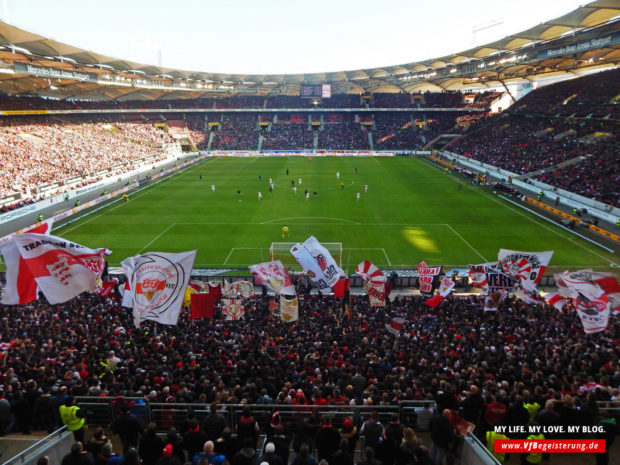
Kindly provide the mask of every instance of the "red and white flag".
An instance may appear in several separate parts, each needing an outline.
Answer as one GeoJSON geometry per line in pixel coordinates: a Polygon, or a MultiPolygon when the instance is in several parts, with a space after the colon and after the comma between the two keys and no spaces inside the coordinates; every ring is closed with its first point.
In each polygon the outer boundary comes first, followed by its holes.
{"type": "Polygon", "coordinates": [[[18,344],[17,343],[16,341],[12,341],[8,343],[1,342],[3,343],[0,343],[0,351],[6,351],[18,344]]]}
{"type": "Polygon", "coordinates": [[[551,305],[559,311],[562,312],[562,310],[565,305],[568,301],[568,300],[564,298],[558,293],[551,293],[545,296],[545,298],[546,302],[551,305]]]}
{"type": "Polygon", "coordinates": [[[566,271],[563,273],[554,275],[559,294],[570,299],[578,314],[582,322],[585,334],[590,334],[604,331],[607,327],[610,314],[613,307],[605,291],[596,281],[599,276],[591,270],[582,270],[573,272],[566,271]]]}
{"type": "Polygon", "coordinates": [[[245,310],[242,299],[222,299],[222,312],[224,315],[226,320],[238,320],[242,318],[245,314],[245,310]]]}
{"type": "Polygon", "coordinates": [[[14,241],[22,258],[48,301],[52,304],[63,303],[75,297],[83,292],[93,291],[97,286],[97,281],[100,277],[105,267],[105,255],[110,252],[106,249],[91,249],[56,236],[32,233],[24,233],[14,236],[14,241]]]}
{"type": "Polygon", "coordinates": [[[417,265],[419,277],[419,286],[420,292],[424,295],[428,296],[432,295],[436,282],[436,277],[440,274],[442,270],[442,266],[438,266],[432,267],[426,264],[424,260],[417,265]]]}
{"type": "Polygon", "coordinates": [[[187,252],[169,253],[151,252],[127,258],[120,263],[129,281],[134,319],[134,324],[139,328],[141,321],[150,320],[169,325],[176,325],[181,309],[196,254],[196,250],[187,252]]]}
{"type": "Polygon", "coordinates": [[[368,260],[365,260],[356,267],[356,272],[362,279],[369,298],[370,306],[385,306],[386,302],[386,278],[383,272],[368,260]]]}
{"type": "Polygon", "coordinates": [[[487,268],[497,268],[498,262],[487,262],[489,263],[474,265],[468,265],[468,273],[470,281],[472,286],[476,287],[480,287],[485,294],[489,292],[489,289],[487,277],[487,268]]]}
{"type": "Polygon", "coordinates": [[[451,293],[456,283],[449,278],[445,277],[442,281],[436,295],[425,301],[425,304],[433,308],[437,307],[441,301],[451,293]]]}
{"type": "Polygon", "coordinates": [[[528,289],[533,289],[542,277],[553,255],[554,251],[534,252],[524,252],[505,249],[500,249],[498,253],[498,258],[502,271],[506,274],[516,279],[528,289]]]}
{"type": "Polygon", "coordinates": [[[256,264],[249,267],[255,279],[257,284],[263,285],[276,294],[290,295],[288,296],[296,295],[296,293],[292,280],[280,260],[256,264]]]}
{"type": "Polygon", "coordinates": [[[392,334],[397,337],[399,336],[405,321],[405,319],[403,318],[397,317],[399,318],[393,318],[390,323],[385,325],[386,330],[392,334]]]}
{"type": "MultiPolygon", "coordinates": [[[[6,305],[24,305],[37,299],[37,284],[32,274],[21,256],[13,239],[14,235],[0,247],[0,253],[4,258],[6,266],[6,271],[5,275],[6,283],[2,296],[1,302],[6,305]]],[[[47,235],[52,231],[53,220],[47,221],[24,232],[44,234],[47,235]]]]}

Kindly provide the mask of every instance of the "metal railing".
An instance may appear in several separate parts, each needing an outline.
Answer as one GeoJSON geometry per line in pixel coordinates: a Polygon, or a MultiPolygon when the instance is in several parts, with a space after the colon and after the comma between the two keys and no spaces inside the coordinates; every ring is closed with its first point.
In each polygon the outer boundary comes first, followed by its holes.
{"type": "Polygon", "coordinates": [[[47,449],[60,439],[62,434],[68,429],[65,425],[47,436],[41,439],[8,460],[2,463],[2,465],[18,465],[25,464],[30,461],[32,455],[35,453],[44,455],[44,451],[47,449]]]}

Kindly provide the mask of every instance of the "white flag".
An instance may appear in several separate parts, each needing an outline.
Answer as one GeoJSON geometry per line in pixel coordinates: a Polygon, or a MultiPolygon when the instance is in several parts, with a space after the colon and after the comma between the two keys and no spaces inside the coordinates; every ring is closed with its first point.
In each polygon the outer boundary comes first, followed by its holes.
{"type": "Polygon", "coordinates": [[[40,289],[51,304],[63,303],[84,292],[96,290],[97,282],[105,267],[105,255],[111,253],[105,249],[91,249],[56,236],[31,233],[16,234],[13,239],[23,260],[35,279],[40,289]]]}
{"type": "Polygon", "coordinates": [[[225,316],[225,320],[238,320],[242,318],[245,313],[245,309],[243,303],[243,299],[222,299],[222,312],[225,316]]]}
{"type": "Polygon", "coordinates": [[[399,317],[397,318],[393,318],[390,323],[385,325],[386,330],[392,334],[397,337],[399,337],[401,331],[405,320],[404,318],[399,317]]]}
{"type": "Polygon", "coordinates": [[[298,298],[296,297],[290,300],[286,299],[283,295],[280,298],[280,312],[282,320],[287,323],[297,322],[299,318],[298,307],[298,298]]]}
{"type": "Polygon", "coordinates": [[[290,249],[292,254],[319,289],[325,289],[333,287],[340,277],[344,276],[344,272],[337,264],[327,249],[321,245],[314,236],[310,236],[302,245],[298,243],[290,249]]]}
{"type": "Polygon", "coordinates": [[[131,293],[133,305],[134,322],[137,328],[142,321],[150,320],[169,325],[176,325],[180,312],[196,254],[196,250],[179,253],[168,253],[152,252],[127,258],[121,264],[129,281],[129,288],[131,293]]]}

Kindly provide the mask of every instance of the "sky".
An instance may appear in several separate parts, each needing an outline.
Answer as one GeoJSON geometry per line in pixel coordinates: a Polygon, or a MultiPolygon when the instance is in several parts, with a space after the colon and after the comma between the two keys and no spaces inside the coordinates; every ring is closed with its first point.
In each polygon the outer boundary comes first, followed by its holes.
{"type": "Polygon", "coordinates": [[[401,0],[169,0],[1,0],[0,18],[5,21],[32,32],[94,52],[144,64],[160,65],[170,68],[192,71],[240,74],[283,74],[312,73],[370,68],[400,64],[448,55],[493,41],[563,15],[588,2],[584,0],[443,0],[439,1],[401,0]]]}

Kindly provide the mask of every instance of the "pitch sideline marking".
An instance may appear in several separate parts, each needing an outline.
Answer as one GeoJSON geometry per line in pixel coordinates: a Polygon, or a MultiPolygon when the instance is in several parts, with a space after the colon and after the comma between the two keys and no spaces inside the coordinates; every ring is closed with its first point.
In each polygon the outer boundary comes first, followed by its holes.
{"type": "Polygon", "coordinates": [[[488,262],[488,260],[475,248],[467,241],[463,238],[463,236],[458,233],[450,224],[446,224],[447,227],[459,238],[468,246],[479,256],[485,261],[483,262],[488,262]]]}
{"type": "Polygon", "coordinates": [[[388,256],[385,250],[385,248],[381,248],[381,249],[383,252],[386,258],[388,265],[388,266],[392,266],[391,261],[390,261],[388,256]]]}
{"type": "MultiPolygon", "coordinates": [[[[481,191],[478,191],[479,194],[484,196],[501,205],[519,215],[524,217],[530,221],[564,239],[568,241],[573,243],[583,249],[602,259],[611,265],[617,265],[616,263],[601,255],[581,244],[575,241],[573,237],[565,236],[559,233],[559,232],[527,215],[521,211],[515,208],[511,207],[500,201],[493,196],[481,191]]],[[[470,189],[476,191],[473,187],[467,186],[470,189]]]]}
{"type": "MultiPolygon", "coordinates": [[[[170,182],[177,176],[188,174],[185,172],[193,167],[199,166],[210,159],[205,159],[194,166],[191,165],[178,172],[168,176],[156,183],[139,188],[133,195],[129,194],[133,200],[138,199],[170,182]],[[141,191],[145,191],[142,194],[141,191]]],[[[83,222],[76,222],[76,225],[65,230],[63,234],[67,233],[79,228],[84,225],[122,206],[125,202],[121,202],[119,205],[109,208],[104,208],[102,212],[83,222]]],[[[116,202],[120,202],[120,197],[116,202]]],[[[62,226],[57,229],[62,229],[62,226]]]]}
{"type": "Polygon", "coordinates": [[[138,254],[142,253],[146,248],[162,236],[169,230],[178,223],[172,223],[160,233],[153,239],[146,244],[143,248],[138,251],[138,254]]]}

